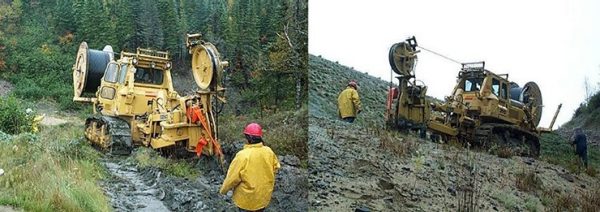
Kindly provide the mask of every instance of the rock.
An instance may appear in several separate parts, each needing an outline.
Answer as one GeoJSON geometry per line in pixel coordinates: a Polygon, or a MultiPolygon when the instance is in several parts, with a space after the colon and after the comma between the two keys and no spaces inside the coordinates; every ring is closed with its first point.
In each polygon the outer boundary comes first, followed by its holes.
{"type": "Polygon", "coordinates": [[[318,196],[319,197],[322,199],[326,199],[328,194],[328,192],[321,192],[323,193],[319,193],[318,196]]]}
{"type": "Polygon", "coordinates": [[[322,181],[317,181],[317,183],[315,183],[315,186],[320,189],[327,189],[328,186],[327,183],[326,183],[322,181]]]}
{"type": "Polygon", "coordinates": [[[530,158],[525,158],[524,160],[524,164],[525,163],[529,165],[531,165],[536,161],[534,159],[530,158]]]}
{"type": "Polygon", "coordinates": [[[457,194],[457,193],[456,189],[452,187],[448,187],[447,190],[452,196],[456,196],[457,194]]]}
{"type": "Polygon", "coordinates": [[[356,208],[355,211],[356,212],[370,212],[370,209],[369,209],[365,207],[358,207],[360,208],[356,208]]]}
{"type": "Polygon", "coordinates": [[[570,182],[574,182],[574,180],[573,176],[567,173],[559,173],[558,175],[564,179],[570,182]]]}
{"type": "Polygon", "coordinates": [[[8,94],[13,88],[14,86],[10,83],[8,81],[0,80],[0,96],[4,96],[8,94]]]}
{"type": "Polygon", "coordinates": [[[288,156],[280,156],[280,159],[282,163],[287,164],[291,166],[299,166],[300,162],[300,161],[296,156],[290,155],[286,155],[288,156]]]}
{"type": "Polygon", "coordinates": [[[416,204],[411,202],[407,202],[406,204],[405,202],[405,206],[409,208],[414,208],[418,206],[416,204]]]}

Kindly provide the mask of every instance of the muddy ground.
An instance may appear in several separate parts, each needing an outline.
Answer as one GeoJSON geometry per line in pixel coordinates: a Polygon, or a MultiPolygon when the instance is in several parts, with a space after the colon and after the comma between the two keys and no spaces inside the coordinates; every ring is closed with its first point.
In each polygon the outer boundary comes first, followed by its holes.
{"type": "Polygon", "coordinates": [[[482,152],[470,151],[445,144],[438,144],[411,137],[363,127],[358,124],[350,124],[327,118],[311,116],[309,120],[309,155],[310,209],[321,211],[348,211],[352,210],[367,211],[455,211],[464,204],[465,197],[474,197],[465,202],[478,210],[489,211],[514,211],[535,210],[542,211],[551,209],[554,199],[541,196],[540,193],[550,193],[558,195],[575,195],[590,191],[596,186],[598,180],[584,174],[576,175],[570,173],[562,167],[531,158],[522,157],[502,158],[482,152]],[[531,171],[540,179],[542,184],[537,190],[526,192],[516,189],[517,174],[531,171]]]}
{"type": "MultiPolygon", "coordinates": [[[[201,170],[201,176],[194,180],[190,180],[168,175],[155,168],[139,168],[131,157],[106,156],[102,162],[109,172],[110,176],[101,183],[107,194],[115,211],[237,211],[237,207],[232,202],[231,198],[218,193],[224,177],[215,161],[207,158],[199,160],[195,167],[201,170]]],[[[275,191],[267,211],[306,211],[308,206],[307,199],[307,176],[305,170],[298,168],[299,160],[292,156],[278,156],[282,166],[277,175],[275,191]]]]}
{"type": "MultiPolygon", "coordinates": [[[[156,168],[148,167],[140,168],[132,156],[116,156],[107,154],[100,160],[109,174],[105,181],[99,182],[109,199],[114,211],[238,211],[230,197],[217,193],[225,177],[216,161],[208,157],[204,157],[198,160],[186,160],[195,163],[195,168],[199,168],[201,175],[197,179],[193,180],[172,176],[163,172],[156,168]]],[[[282,166],[277,174],[275,188],[270,204],[266,211],[306,211],[308,207],[308,178],[306,169],[300,168],[300,160],[294,156],[277,156],[282,166]]],[[[44,125],[58,125],[70,122],[82,123],[82,120],[74,116],[59,116],[52,107],[43,107],[44,109],[38,109],[38,113],[44,112],[46,116],[40,124],[44,125]]],[[[231,161],[232,157],[243,147],[241,142],[237,145],[224,145],[223,148],[227,161],[231,161]]]]}

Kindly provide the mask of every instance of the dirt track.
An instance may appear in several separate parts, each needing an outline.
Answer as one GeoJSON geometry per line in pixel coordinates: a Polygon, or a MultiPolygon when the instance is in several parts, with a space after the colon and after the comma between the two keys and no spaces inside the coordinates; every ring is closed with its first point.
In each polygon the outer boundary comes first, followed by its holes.
{"type": "Polygon", "coordinates": [[[8,94],[13,88],[13,85],[10,83],[6,81],[2,80],[0,80],[0,96],[4,96],[8,94]]]}

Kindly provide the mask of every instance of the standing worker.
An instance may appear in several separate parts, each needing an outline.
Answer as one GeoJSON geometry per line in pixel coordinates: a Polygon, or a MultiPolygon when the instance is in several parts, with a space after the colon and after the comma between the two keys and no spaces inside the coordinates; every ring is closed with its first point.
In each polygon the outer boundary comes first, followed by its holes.
{"type": "Polygon", "coordinates": [[[268,147],[263,145],[262,136],[262,130],[261,126],[255,123],[251,123],[245,127],[244,133],[246,140],[243,149],[236,154],[228,169],[226,177],[220,190],[220,194],[226,194],[229,190],[233,189],[233,194],[232,198],[236,206],[242,211],[263,211],[269,204],[274,187],[275,175],[280,166],[277,158],[273,151],[268,147]]]}
{"type": "Polygon", "coordinates": [[[583,162],[584,167],[587,169],[588,162],[587,157],[587,139],[583,131],[580,127],[578,127],[574,129],[574,133],[572,137],[571,136],[572,144],[573,145],[575,145],[576,154],[578,155],[579,159],[579,167],[581,167],[581,163],[583,162]]]}
{"type": "Polygon", "coordinates": [[[353,123],[357,115],[357,114],[361,112],[361,104],[359,96],[357,90],[357,83],[355,80],[351,80],[348,84],[345,90],[342,91],[338,97],[338,105],[339,117],[346,122],[353,123]]]}

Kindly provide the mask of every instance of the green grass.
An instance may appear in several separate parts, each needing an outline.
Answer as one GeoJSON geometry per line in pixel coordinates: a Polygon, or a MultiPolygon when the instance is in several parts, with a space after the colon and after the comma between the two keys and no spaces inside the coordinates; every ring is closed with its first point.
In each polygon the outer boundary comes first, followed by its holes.
{"type": "Polygon", "coordinates": [[[9,205],[29,211],[110,211],[111,209],[107,198],[97,182],[107,174],[98,161],[100,154],[88,145],[82,137],[82,126],[68,124],[59,126],[43,128],[40,134],[22,134],[14,136],[6,135],[0,136],[0,167],[5,170],[5,175],[0,177],[0,205],[9,205]]]}
{"type": "Polygon", "coordinates": [[[520,172],[516,173],[516,179],[515,183],[517,188],[522,191],[528,192],[532,192],[541,189],[543,186],[543,181],[537,176],[536,171],[537,170],[527,169],[523,168],[520,172]]]}
{"type": "Polygon", "coordinates": [[[492,196],[504,207],[509,210],[515,210],[519,207],[517,205],[518,203],[518,197],[517,197],[511,193],[513,192],[498,191],[496,191],[492,193],[492,196]]]}
{"type": "Polygon", "coordinates": [[[168,174],[173,176],[185,178],[190,180],[194,180],[200,176],[200,171],[191,163],[185,160],[180,160],[168,159],[164,157],[160,156],[158,152],[150,148],[139,148],[135,150],[133,158],[137,163],[139,167],[145,168],[146,167],[152,167],[157,168],[163,171],[168,174]]]}
{"type": "Polygon", "coordinates": [[[539,199],[531,197],[528,197],[525,201],[525,209],[527,209],[527,211],[537,212],[538,210],[538,205],[542,204],[541,203],[539,199]]]}
{"type": "MultiPolygon", "coordinates": [[[[573,147],[568,140],[555,133],[547,133],[542,135],[540,142],[541,142],[541,159],[553,164],[561,166],[574,173],[578,171],[578,167],[577,162],[578,158],[573,147]]],[[[594,170],[600,170],[600,150],[597,148],[590,148],[588,145],[588,167],[594,170]]]]}

